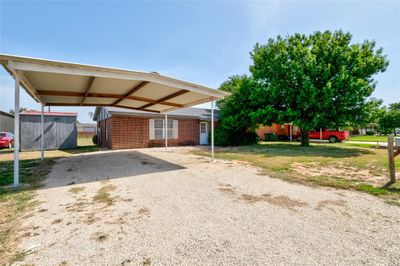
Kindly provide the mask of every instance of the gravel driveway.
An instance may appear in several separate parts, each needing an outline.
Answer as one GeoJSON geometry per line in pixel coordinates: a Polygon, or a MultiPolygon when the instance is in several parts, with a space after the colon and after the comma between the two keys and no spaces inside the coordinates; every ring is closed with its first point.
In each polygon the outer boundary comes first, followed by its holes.
{"type": "Polygon", "coordinates": [[[211,163],[206,158],[188,154],[188,150],[183,148],[168,152],[154,149],[122,151],[108,151],[60,159],[46,181],[45,187],[38,191],[37,199],[41,202],[23,223],[21,250],[30,250],[21,265],[29,264],[42,265],[213,265],[324,264],[359,265],[400,265],[400,208],[385,204],[382,200],[362,193],[332,189],[316,188],[290,183],[260,175],[257,168],[241,163],[222,161],[211,163]]]}

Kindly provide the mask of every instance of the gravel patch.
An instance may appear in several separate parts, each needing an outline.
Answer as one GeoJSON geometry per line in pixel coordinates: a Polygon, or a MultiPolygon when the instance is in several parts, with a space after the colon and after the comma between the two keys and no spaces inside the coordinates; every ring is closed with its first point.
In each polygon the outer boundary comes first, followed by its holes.
{"type": "Polygon", "coordinates": [[[289,183],[261,175],[259,169],[243,163],[219,160],[211,164],[207,158],[188,154],[187,149],[177,147],[172,153],[156,149],[100,152],[60,159],[45,182],[45,187],[39,190],[37,198],[41,203],[36,207],[35,214],[24,221],[21,231],[24,236],[19,250],[30,250],[20,265],[30,264],[41,265],[139,265],[181,264],[188,265],[254,265],[285,264],[396,265],[400,265],[400,208],[386,204],[380,199],[363,193],[325,188],[318,188],[289,183]]]}

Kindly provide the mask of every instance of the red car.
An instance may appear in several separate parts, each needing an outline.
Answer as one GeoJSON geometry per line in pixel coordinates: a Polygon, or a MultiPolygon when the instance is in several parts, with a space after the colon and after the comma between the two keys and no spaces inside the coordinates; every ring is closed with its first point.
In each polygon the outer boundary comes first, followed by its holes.
{"type": "Polygon", "coordinates": [[[12,148],[14,144],[14,135],[12,133],[8,132],[0,132],[0,148],[12,148]]]}
{"type": "MultiPolygon", "coordinates": [[[[348,140],[349,138],[349,131],[337,130],[331,130],[326,129],[322,130],[322,140],[329,140],[330,143],[340,142],[344,140],[348,140]]],[[[310,131],[309,134],[309,139],[320,139],[321,135],[321,132],[319,131],[310,131]]],[[[301,136],[300,134],[296,136],[298,140],[301,140],[301,136]]]]}

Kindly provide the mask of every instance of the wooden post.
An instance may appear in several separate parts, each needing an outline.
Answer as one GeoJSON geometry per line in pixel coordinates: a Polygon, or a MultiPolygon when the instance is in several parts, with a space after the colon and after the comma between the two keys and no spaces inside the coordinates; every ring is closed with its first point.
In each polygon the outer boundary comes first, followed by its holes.
{"type": "Polygon", "coordinates": [[[322,128],[320,128],[320,143],[322,143],[322,128]]]}
{"type": "Polygon", "coordinates": [[[388,136],[388,151],[389,165],[390,177],[390,181],[389,183],[393,184],[396,182],[395,171],[395,165],[394,156],[395,158],[394,149],[393,136],[392,134],[388,136]]]}

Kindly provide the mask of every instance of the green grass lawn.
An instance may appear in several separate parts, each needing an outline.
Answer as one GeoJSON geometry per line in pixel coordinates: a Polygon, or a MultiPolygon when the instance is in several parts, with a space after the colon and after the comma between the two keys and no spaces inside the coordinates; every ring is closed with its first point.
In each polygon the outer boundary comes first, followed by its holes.
{"type": "Polygon", "coordinates": [[[77,139],[77,143],[78,147],[81,146],[95,146],[95,145],[92,140],[92,136],[87,136],[89,137],[80,137],[77,139]]]}
{"type": "Polygon", "coordinates": [[[367,136],[350,136],[349,140],[352,141],[357,141],[374,142],[387,142],[387,136],[383,135],[375,135],[369,136],[365,135],[367,136]]]}
{"type": "MultiPolygon", "coordinates": [[[[385,183],[389,181],[388,174],[387,150],[356,147],[344,144],[313,144],[309,147],[301,147],[299,143],[279,142],[262,142],[256,145],[236,147],[218,148],[215,157],[224,159],[245,161],[261,168],[264,174],[291,182],[313,185],[326,186],[344,189],[351,189],[365,192],[382,197],[389,202],[396,205],[400,205],[400,184],[397,183],[387,189],[382,187],[385,183]]],[[[400,171],[400,160],[396,159],[396,170],[400,171]]],[[[208,155],[208,152],[202,151],[195,151],[196,154],[203,155],[208,155]]]]}

